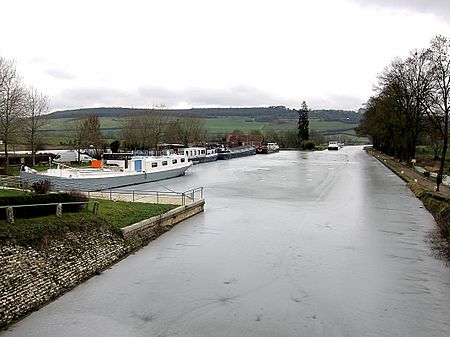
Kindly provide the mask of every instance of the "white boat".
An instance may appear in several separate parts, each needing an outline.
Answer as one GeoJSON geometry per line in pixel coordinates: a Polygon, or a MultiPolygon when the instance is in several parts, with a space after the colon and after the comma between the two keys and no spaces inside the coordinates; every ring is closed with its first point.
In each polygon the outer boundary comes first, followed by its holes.
{"type": "MultiPolygon", "coordinates": [[[[38,181],[50,181],[53,190],[72,190],[89,191],[106,189],[155,181],[171,178],[184,175],[186,171],[192,164],[185,155],[146,156],[135,156],[131,153],[108,153],[103,155],[103,159],[99,168],[73,168],[63,164],[57,164],[56,168],[49,169],[43,172],[37,172],[26,167],[21,170],[20,175],[22,184],[30,185],[38,181]]],[[[94,161],[95,165],[101,163],[94,161]]]]}
{"type": "Polygon", "coordinates": [[[277,152],[280,150],[279,145],[275,142],[271,143],[268,143],[257,148],[257,153],[260,154],[267,154],[277,152]]]}
{"type": "Polygon", "coordinates": [[[190,147],[188,148],[179,148],[177,151],[178,154],[187,156],[189,161],[190,161],[194,164],[209,162],[211,162],[217,160],[218,156],[217,149],[213,148],[197,147],[190,147]]]}
{"type": "Polygon", "coordinates": [[[328,145],[328,150],[339,150],[339,143],[336,141],[330,141],[328,145]]]}

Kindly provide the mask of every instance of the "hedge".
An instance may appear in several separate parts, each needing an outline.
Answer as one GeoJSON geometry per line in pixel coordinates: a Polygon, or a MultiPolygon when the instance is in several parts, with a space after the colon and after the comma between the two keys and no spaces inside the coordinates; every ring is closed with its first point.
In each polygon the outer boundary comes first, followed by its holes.
{"type": "MultiPolygon", "coordinates": [[[[88,201],[88,198],[82,194],[78,193],[51,193],[47,194],[31,194],[20,196],[8,196],[0,197],[0,206],[30,205],[54,203],[77,202],[81,202],[88,201]]],[[[35,206],[33,207],[22,207],[14,208],[14,216],[18,218],[28,218],[54,214],[56,213],[56,206],[35,206]]],[[[63,205],[63,212],[78,212],[84,205],[63,205]]],[[[0,219],[6,219],[6,211],[4,208],[0,210],[0,219]]]]}

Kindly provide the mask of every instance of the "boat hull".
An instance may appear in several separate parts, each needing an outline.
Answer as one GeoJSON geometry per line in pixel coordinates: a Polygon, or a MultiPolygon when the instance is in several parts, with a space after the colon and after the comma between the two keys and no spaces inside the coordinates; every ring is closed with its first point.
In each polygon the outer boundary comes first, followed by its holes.
{"type": "Polygon", "coordinates": [[[225,160],[230,159],[247,156],[254,155],[256,154],[256,149],[252,147],[242,147],[238,148],[233,148],[229,149],[229,152],[219,152],[218,155],[218,160],[225,160]]]}
{"type": "Polygon", "coordinates": [[[71,178],[54,176],[36,173],[21,171],[20,176],[22,184],[30,185],[36,182],[46,180],[50,182],[53,190],[68,190],[91,191],[107,189],[145,183],[162,180],[184,175],[186,170],[191,166],[179,167],[163,171],[146,173],[144,172],[135,172],[119,175],[100,177],[85,177],[81,178],[75,177],[71,178]]]}

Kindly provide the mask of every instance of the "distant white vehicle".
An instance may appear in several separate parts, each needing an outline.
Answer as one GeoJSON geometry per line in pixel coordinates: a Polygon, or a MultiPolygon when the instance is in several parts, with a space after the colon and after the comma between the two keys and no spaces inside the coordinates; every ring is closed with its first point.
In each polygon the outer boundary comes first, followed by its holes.
{"type": "Polygon", "coordinates": [[[339,143],[336,141],[330,141],[328,146],[328,150],[339,150],[339,143]]]}
{"type": "MultiPolygon", "coordinates": [[[[51,153],[57,156],[55,158],[52,162],[59,163],[70,163],[77,162],[78,160],[78,155],[77,151],[73,150],[61,150],[57,151],[43,151],[41,152],[47,153],[51,153]]],[[[93,158],[86,154],[81,153],[79,158],[82,163],[87,163],[92,162],[93,158]]]]}

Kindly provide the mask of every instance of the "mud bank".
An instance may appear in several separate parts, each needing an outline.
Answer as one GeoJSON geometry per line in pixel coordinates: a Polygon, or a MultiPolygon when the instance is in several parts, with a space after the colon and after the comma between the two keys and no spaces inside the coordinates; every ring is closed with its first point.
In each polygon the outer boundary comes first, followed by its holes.
{"type": "Polygon", "coordinates": [[[0,328],[4,328],[74,288],[79,284],[100,273],[112,265],[150,242],[182,221],[204,210],[204,199],[188,206],[182,206],[161,215],[123,229],[121,235],[105,229],[97,229],[86,232],[68,232],[63,237],[52,240],[37,247],[24,247],[9,243],[0,243],[0,328]]]}

